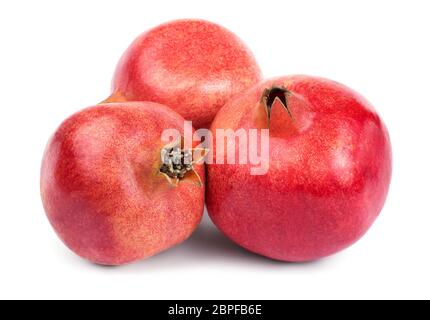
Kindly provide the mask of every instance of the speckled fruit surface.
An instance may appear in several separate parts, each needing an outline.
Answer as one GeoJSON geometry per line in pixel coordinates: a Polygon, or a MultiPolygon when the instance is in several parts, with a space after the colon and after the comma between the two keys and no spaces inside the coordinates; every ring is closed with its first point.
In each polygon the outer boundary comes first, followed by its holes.
{"type": "Polygon", "coordinates": [[[195,128],[209,127],[217,111],[235,94],[255,84],[261,80],[261,73],[253,55],[241,40],[231,32],[216,24],[201,20],[177,20],[159,26],[140,35],[131,45],[122,57],[118,65],[113,79],[112,96],[105,101],[152,101],[167,105],[178,112],[187,120],[192,120],[195,128]]]}
{"type": "Polygon", "coordinates": [[[210,216],[219,229],[234,241],[248,250],[274,259],[296,262],[314,260],[337,252],[349,246],[362,237],[378,216],[386,199],[391,177],[391,147],[388,133],[381,119],[367,100],[357,93],[334,81],[308,76],[293,76],[268,80],[241,94],[226,104],[220,111],[214,121],[211,129],[228,128],[236,130],[240,128],[267,128],[267,117],[260,102],[263,91],[273,85],[289,89],[288,105],[292,118],[278,102],[274,103],[270,124],[270,166],[267,175],[250,175],[250,165],[208,165],[207,204],[210,216]]]}
{"type": "MultiPolygon", "coordinates": [[[[110,265],[119,265],[148,257],[179,243],[188,237],[198,225],[202,216],[204,204],[204,187],[190,183],[182,182],[176,187],[171,186],[159,171],[161,163],[160,151],[165,143],[160,139],[163,129],[176,129],[182,132],[184,118],[164,106],[147,102],[120,103],[91,107],[75,114],[62,123],[49,142],[43,160],[41,172],[41,195],[48,218],[58,235],[69,248],[82,257],[96,263],[110,265]]],[[[196,165],[195,169],[204,183],[204,165],[196,165]]]]}

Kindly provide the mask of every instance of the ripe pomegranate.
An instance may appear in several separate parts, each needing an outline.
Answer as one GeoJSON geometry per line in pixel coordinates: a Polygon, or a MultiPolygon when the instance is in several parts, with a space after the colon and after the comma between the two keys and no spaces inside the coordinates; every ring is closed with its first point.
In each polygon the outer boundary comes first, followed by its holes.
{"type": "Polygon", "coordinates": [[[105,102],[132,101],[152,101],[167,105],[182,115],[185,119],[193,121],[193,125],[197,128],[208,127],[219,109],[227,102],[230,97],[257,83],[261,80],[261,72],[251,52],[238,37],[226,29],[216,24],[201,20],[178,20],[161,25],[140,35],[131,45],[122,57],[117,67],[113,80],[112,88],[113,93],[105,102]]]}
{"type": "MultiPolygon", "coordinates": [[[[260,175],[250,175],[251,164],[212,164],[207,167],[207,205],[210,216],[219,229],[235,242],[253,252],[278,260],[297,262],[313,260],[333,254],[349,246],[362,237],[375,220],[382,208],[387,195],[391,176],[391,148],[388,132],[381,119],[371,105],[359,94],[339,83],[325,79],[307,76],[291,76],[268,80],[235,97],[220,110],[211,127],[212,133],[217,129],[269,129],[270,144],[267,174],[260,175]]],[[[215,156],[219,150],[213,150],[215,156]]]]}
{"type": "Polygon", "coordinates": [[[191,152],[181,146],[161,141],[163,129],[176,129],[182,134],[184,119],[177,113],[162,105],[149,102],[131,103],[120,103],[91,107],[75,114],[62,123],[49,142],[43,160],[41,172],[41,195],[47,216],[58,235],[69,248],[82,257],[99,264],[119,265],[148,257],[179,243],[188,237],[200,222],[204,206],[204,166],[193,162],[185,163],[183,157],[191,152]],[[170,157],[173,161],[161,161],[170,157]]]}

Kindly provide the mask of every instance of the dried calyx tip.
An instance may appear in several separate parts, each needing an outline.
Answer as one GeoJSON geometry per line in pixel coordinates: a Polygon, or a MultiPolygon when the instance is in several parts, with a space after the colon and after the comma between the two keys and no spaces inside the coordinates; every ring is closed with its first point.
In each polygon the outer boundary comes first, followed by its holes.
{"type": "Polygon", "coordinates": [[[161,160],[162,164],[159,171],[168,180],[171,185],[176,186],[178,185],[179,181],[186,181],[195,183],[200,186],[203,185],[199,175],[194,169],[194,165],[206,156],[209,150],[202,148],[197,148],[185,149],[184,144],[183,137],[179,137],[174,143],[164,146],[161,150],[161,160]]]}
{"type": "Polygon", "coordinates": [[[175,179],[178,178],[180,179],[184,177],[187,172],[193,170],[192,159],[192,150],[184,150],[179,147],[170,147],[162,149],[162,165],[160,169],[160,172],[165,174],[171,178],[175,179]]]}
{"type": "Polygon", "coordinates": [[[270,88],[265,89],[263,94],[262,97],[262,103],[263,103],[266,110],[269,122],[270,122],[271,112],[271,110],[276,100],[279,101],[284,108],[292,119],[292,115],[289,108],[288,103],[288,97],[290,94],[289,90],[282,86],[275,86],[275,85],[270,88]]]}

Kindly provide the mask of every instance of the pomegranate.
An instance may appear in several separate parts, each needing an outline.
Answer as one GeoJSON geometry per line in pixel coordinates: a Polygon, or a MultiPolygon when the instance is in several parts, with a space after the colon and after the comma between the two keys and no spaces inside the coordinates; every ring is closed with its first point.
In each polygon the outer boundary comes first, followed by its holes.
{"type": "Polygon", "coordinates": [[[69,248],[82,257],[99,264],[119,265],[148,257],[179,243],[188,237],[200,222],[204,206],[204,166],[196,162],[199,156],[190,149],[185,149],[180,140],[185,119],[165,106],[149,102],[119,103],[91,107],[75,114],[62,123],[49,142],[43,160],[41,172],[41,195],[46,213],[57,234],[69,248]],[[168,143],[162,141],[163,129],[175,129],[179,134],[176,139],[168,143]],[[189,163],[184,161],[185,156],[189,158],[189,163]]]}
{"type": "Polygon", "coordinates": [[[161,25],[140,35],[131,45],[123,55],[118,65],[113,79],[112,94],[105,102],[138,101],[152,101],[167,105],[179,113],[187,120],[192,120],[195,128],[208,128],[218,110],[234,95],[255,84],[261,80],[261,72],[251,52],[238,37],[226,29],[216,24],[201,20],[178,20],[161,25]]]}
{"type": "MultiPolygon", "coordinates": [[[[362,237],[376,219],[382,208],[389,188],[392,165],[391,148],[388,132],[381,119],[368,101],[357,93],[343,85],[330,80],[307,76],[291,76],[267,80],[233,98],[220,110],[212,124],[211,131],[219,129],[258,129],[260,139],[262,129],[269,129],[268,167],[265,174],[250,174],[252,164],[221,164],[217,162],[207,166],[207,204],[210,217],[222,232],[238,244],[253,252],[273,259],[295,262],[314,260],[333,254],[349,246],[362,237]]],[[[236,143],[236,155],[247,143],[236,143]]],[[[221,151],[214,147],[214,158],[221,151]]]]}

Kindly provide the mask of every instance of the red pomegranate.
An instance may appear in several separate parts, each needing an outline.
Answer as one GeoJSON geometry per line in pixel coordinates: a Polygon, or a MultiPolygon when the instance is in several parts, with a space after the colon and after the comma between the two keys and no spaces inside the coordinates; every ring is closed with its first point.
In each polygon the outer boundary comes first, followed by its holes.
{"type": "MultiPolygon", "coordinates": [[[[367,100],[352,90],[336,82],[320,78],[305,76],[293,76],[268,80],[240,94],[225,105],[216,116],[211,128],[213,133],[217,129],[269,129],[270,142],[267,174],[251,175],[251,164],[212,164],[207,167],[207,204],[210,217],[222,232],[238,244],[251,251],[274,259],[294,262],[309,261],[333,254],[349,246],[363,236],[378,216],[386,199],[391,177],[391,148],[388,132],[381,119],[367,100]]],[[[236,154],[245,145],[236,143],[236,154]]]]}
{"type": "Polygon", "coordinates": [[[136,103],[121,103],[91,107],[75,114],[62,123],[49,142],[43,160],[41,174],[41,194],[46,213],[57,234],[69,248],[82,257],[99,264],[119,265],[148,257],[179,243],[188,237],[200,222],[204,206],[204,165],[190,163],[186,165],[182,160],[171,163],[162,160],[161,154],[165,157],[176,152],[182,155],[188,151],[161,140],[163,129],[175,129],[182,135],[184,118],[163,105],[147,102],[136,103]]]}
{"type": "Polygon", "coordinates": [[[131,45],[120,60],[113,79],[113,93],[105,102],[132,101],[152,101],[167,105],[179,113],[187,120],[192,120],[195,128],[209,127],[217,111],[234,95],[255,84],[261,80],[261,72],[251,52],[239,38],[231,32],[216,24],[201,20],[178,20],[161,25],[140,35],[131,45]]]}

